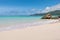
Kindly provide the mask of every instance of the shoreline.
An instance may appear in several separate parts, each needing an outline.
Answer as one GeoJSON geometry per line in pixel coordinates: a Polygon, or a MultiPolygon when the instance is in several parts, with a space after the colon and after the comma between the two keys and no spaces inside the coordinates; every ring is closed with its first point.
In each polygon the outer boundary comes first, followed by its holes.
{"type": "Polygon", "coordinates": [[[60,40],[60,23],[58,21],[57,23],[47,24],[35,26],[25,28],[21,29],[17,29],[6,31],[0,32],[0,40],[60,40]]]}
{"type": "Polygon", "coordinates": [[[30,24],[27,23],[26,25],[22,26],[19,25],[21,24],[12,25],[7,27],[1,28],[0,27],[0,32],[5,31],[7,31],[17,29],[23,29],[28,27],[39,26],[46,25],[47,24],[51,24],[59,22],[58,20],[53,20],[55,19],[51,20],[52,19],[48,20],[48,19],[44,21],[45,23],[42,22],[42,23],[39,21],[31,23],[33,24],[29,23],[30,24]]]}

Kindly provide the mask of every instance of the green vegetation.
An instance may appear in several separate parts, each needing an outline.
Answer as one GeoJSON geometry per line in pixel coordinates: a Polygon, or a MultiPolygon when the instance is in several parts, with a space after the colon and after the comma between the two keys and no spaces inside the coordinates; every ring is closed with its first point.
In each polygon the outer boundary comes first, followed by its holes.
{"type": "Polygon", "coordinates": [[[44,16],[40,19],[58,19],[59,17],[57,16],[60,16],[60,10],[54,10],[56,11],[52,11],[47,13],[39,13],[41,14],[37,13],[30,16],[44,16]],[[52,16],[55,15],[54,17],[52,16]]]}
{"type": "Polygon", "coordinates": [[[40,19],[57,19],[59,18],[55,16],[54,18],[50,13],[49,13],[45,15],[40,19]]]}
{"type": "Polygon", "coordinates": [[[41,18],[44,19],[51,19],[52,18],[51,13],[50,15],[49,13],[45,15],[41,18]]]}
{"type": "Polygon", "coordinates": [[[30,15],[31,16],[42,16],[49,13],[49,14],[54,15],[60,15],[60,10],[54,10],[56,11],[52,11],[47,13],[39,13],[41,14],[38,13],[30,15]]]}

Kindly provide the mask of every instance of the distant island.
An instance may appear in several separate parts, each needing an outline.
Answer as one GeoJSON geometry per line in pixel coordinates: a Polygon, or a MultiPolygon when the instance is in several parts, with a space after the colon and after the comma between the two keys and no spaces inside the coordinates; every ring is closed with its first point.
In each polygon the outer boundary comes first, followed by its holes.
{"type": "Polygon", "coordinates": [[[41,13],[39,14],[37,13],[29,16],[42,16],[41,20],[42,19],[58,19],[58,16],[60,16],[60,10],[54,10],[56,11],[52,11],[47,13],[41,13]],[[54,16],[54,17],[53,18],[53,16],[54,16]]]}
{"type": "Polygon", "coordinates": [[[52,11],[47,13],[36,13],[29,16],[42,16],[49,13],[52,15],[60,15],[60,10],[54,10],[56,11],[52,11]]]}

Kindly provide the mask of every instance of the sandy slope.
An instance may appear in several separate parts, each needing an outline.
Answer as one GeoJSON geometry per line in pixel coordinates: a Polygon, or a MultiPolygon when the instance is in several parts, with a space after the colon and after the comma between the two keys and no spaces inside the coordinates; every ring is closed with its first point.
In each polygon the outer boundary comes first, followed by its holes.
{"type": "Polygon", "coordinates": [[[51,23],[53,24],[49,24],[38,26],[40,25],[32,27],[31,27],[20,29],[12,30],[8,31],[0,32],[0,40],[60,40],[60,23],[51,23]]]}

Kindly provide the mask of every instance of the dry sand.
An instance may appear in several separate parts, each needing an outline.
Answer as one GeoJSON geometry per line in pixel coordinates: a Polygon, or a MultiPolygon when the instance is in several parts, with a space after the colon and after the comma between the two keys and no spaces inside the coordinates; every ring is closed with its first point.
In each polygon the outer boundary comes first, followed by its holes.
{"type": "Polygon", "coordinates": [[[53,23],[51,24],[41,25],[30,27],[25,28],[21,29],[18,29],[6,31],[0,32],[0,40],[60,40],[60,23],[53,23]]]}

